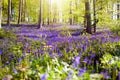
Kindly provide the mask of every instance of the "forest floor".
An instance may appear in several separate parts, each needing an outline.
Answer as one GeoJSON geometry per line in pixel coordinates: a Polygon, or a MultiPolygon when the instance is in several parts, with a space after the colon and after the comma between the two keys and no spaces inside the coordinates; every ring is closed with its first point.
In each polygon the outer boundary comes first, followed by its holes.
{"type": "MultiPolygon", "coordinates": [[[[46,25],[41,28],[42,29],[37,29],[36,25],[37,26],[38,25],[23,24],[22,25],[18,27],[14,27],[17,25],[11,25],[12,27],[10,28],[9,26],[8,29],[14,30],[12,31],[15,31],[16,34],[20,37],[20,36],[25,37],[36,40],[47,40],[48,42],[48,40],[52,41],[50,40],[56,41],[60,41],[61,39],[61,41],[65,39],[65,38],[69,38],[73,39],[76,38],[76,40],[79,39],[84,36],[85,37],[89,36],[85,34],[87,33],[83,32],[84,27],[81,26],[83,25],[66,25],[58,24],[46,26],[46,25]]],[[[96,33],[91,35],[91,37],[97,37],[95,38],[100,37],[107,37],[112,38],[109,40],[113,40],[114,39],[115,41],[116,37],[118,39],[119,37],[113,34],[109,29],[110,28],[97,28],[97,32],[96,33]]],[[[8,28],[6,26],[5,29],[6,29],[8,28]]]]}
{"type": "MultiPolygon", "coordinates": [[[[44,64],[54,64],[56,65],[56,62],[52,62],[51,58],[47,57],[49,56],[54,57],[55,56],[61,65],[61,61],[62,61],[68,64],[73,71],[74,69],[75,75],[80,76],[81,76],[81,72],[80,71],[81,69],[85,69],[82,73],[86,72],[86,69],[87,69],[89,73],[92,73],[93,71],[98,72],[103,75],[105,75],[108,68],[107,67],[103,68],[103,66],[99,64],[106,64],[102,63],[102,59],[106,52],[111,54],[115,53],[117,54],[114,55],[119,55],[115,52],[111,52],[114,51],[118,51],[120,50],[119,46],[117,50],[116,45],[118,46],[120,44],[116,43],[120,41],[120,37],[116,35],[107,28],[97,28],[97,32],[94,34],[87,34],[86,32],[82,32],[84,28],[82,26],[78,25],[71,25],[73,26],[67,25],[60,25],[62,24],[58,25],[44,26],[40,29],[36,29],[38,28],[36,26],[28,25],[24,25],[17,27],[14,25],[10,27],[8,27],[4,25],[3,28],[3,29],[12,31],[17,35],[17,39],[16,41],[10,42],[10,39],[0,39],[0,43],[3,44],[5,50],[4,51],[8,53],[9,49],[14,52],[7,55],[6,55],[3,57],[2,57],[5,62],[6,60],[5,64],[9,64],[15,60],[17,63],[13,63],[15,64],[19,63],[23,59],[24,62],[23,56],[26,55],[28,60],[30,60],[27,65],[29,67],[31,67],[30,71],[34,72],[34,68],[36,71],[35,65],[40,65],[40,67],[44,67],[46,71],[46,66],[44,64]],[[24,48],[20,49],[23,53],[22,54],[18,52],[17,51],[17,55],[13,50],[19,49],[20,44],[24,48]],[[98,70],[96,66],[95,66],[94,62],[98,62],[99,66],[100,66],[98,70]],[[8,55],[15,55],[14,58],[16,59],[11,60],[10,56],[8,55]],[[41,57],[39,59],[45,58],[45,60],[40,60],[40,63],[37,57],[41,57]],[[38,63],[34,63],[35,59],[38,63]],[[85,62],[86,66],[83,66],[85,62]],[[12,43],[14,46],[11,46],[11,44],[12,43]],[[41,64],[43,62],[45,63],[43,64],[41,64]],[[9,48],[5,48],[8,47],[9,45],[9,48]],[[29,52],[30,56],[28,54],[29,52]],[[8,59],[5,58],[8,57],[8,59]],[[39,43],[40,41],[40,45],[39,43]],[[32,63],[31,61],[32,59],[32,63]],[[91,68],[92,66],[92,70],[91,68]]],[[[57,77],[61,77],[59,80],[65,80],[63,79],[61,78],[65,75],[63,74],[62,73],[63,76],[59,76],[57,77]]],[[[111,77],[111,73],[115,74],[112,72],[107,75],[111,77]]],[[[82,80],[78,78],[73,80],[82,80]]],[[[54,67],[55,67],[54,65],[53,68],[51,71],[54,71],[54,67]]],[[[43,74],[46,73],[43,69],[43,74]]],[[[51,73],[49,70],[48,74],[52,74],[51,73]]],[[[68,71],[65,73],[69,74],[68,71]]],[[[16,78],[14,74],[14,79],[16,78]]],[[[18,72],[20,73],[19,70],[18,68],[18,72]]],[[[115,65],[117,65],[116,62],[115,65]]],[[[105,79],[106,76],[104,76],[105,79]]],[[[50,66],[51,67],[52,69],[52,66],[50,66]]],[[[61,72],[61,67],[60,70],[61,72]]],[[[56,70],[55,73],[56,75],[56,70]]],[[[48,76],[51,77],[50,75],[48,76]]],[[[55,80],[57,79],[52,79],[55,80]]]]}

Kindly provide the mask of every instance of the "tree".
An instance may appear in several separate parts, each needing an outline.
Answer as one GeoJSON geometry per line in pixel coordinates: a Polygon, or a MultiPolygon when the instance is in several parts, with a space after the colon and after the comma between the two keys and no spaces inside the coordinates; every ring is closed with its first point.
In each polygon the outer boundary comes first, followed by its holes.
{"type": "Polygon", "coordinates": [[[42,28],[42,0],[40,0],[40,10],[39,17],[38,28],[42,28]]]}
{"type": "Polygon", "coordinates": [[[93,13],[94,19],[94,25],[93,23],[94,29],[94,33],[96,33],[96,22],[97,24],[96,15],[96,5],[95,7],[96,3],[96,0],[93,0],[93,9],[94,15],[93,13]]]}
{"type": "Polygon", "coordinates": [[[2,0],[0,0],[0,27],[1,29],[1,25],[2,17],[2,0]]]}
{"type": "Polygon", "coordinates": [[[8,14],[7,25],[10,26],[11,14],[11,0],[8,0],[8,14]]]}
{"type": "Polygon", "coordinates": [[[19,12],[18,19],[18,23],[19,25],[21,21],[21,17],[22,13],[21,15],[22,11],[22,0],[19,0],[19,12]]]}
{"type": "Polygon", "coordinates": [[[48,0],[48,22],[47,22],[49,26],[50,22],[50,18],[51,6],[51,0],[48,0]]]}
{"type": "Polygon", "coordinates": [[[119,20],[120,18],[120,1],[117,1],[117,20],[119,20]]]}
{"type": "Polygon", "coordinates": [[[70,17],[69,22],[70,20],[70,25],[74,24],[72,22],[72,1],[70,1],[70,17]]]}
{"type": "Polygon", "coordinates": [[[85,16],[86,20],[85,18],[86,22],[85,20],[86,24],[85,22],[86,26],[86,32],[92,34],[91,19],[90,9],[89,0],[85,0],[85,16]]]}
{"type": "Polygon", "coordinates": [[[21,22],[24,22],[25,20],[26,15],[25,17],[26,11],[26,0],[22,0],[22,4],[21,7],[22,5],[21,17],[21,22]]]}

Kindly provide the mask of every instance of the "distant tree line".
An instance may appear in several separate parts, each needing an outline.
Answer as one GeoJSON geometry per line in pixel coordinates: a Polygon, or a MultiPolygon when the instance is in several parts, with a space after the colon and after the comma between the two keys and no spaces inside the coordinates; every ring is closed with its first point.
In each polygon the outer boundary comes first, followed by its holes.
{"type": "Polygon", "coordinates": [[[10,25],[15,23],[19,24],[26,23],[31,22],[29,23],[37,22],[38,24],[38,28],[41,28],[43,24],[44,25],[47,24],[47,25],[51,24],[62,23],[70,24],[70,25],[83,23],[85,28],[87,32],[91,34],[96,32],[96,28],[97,24],[102,25],[111,25],[109,24],[113,21],[111,20],[119,20],[120,16],[120,1],[118,0],[0,0],[0,25],[2,20],[2,23],[6,23],[9,27],[10,25]]]}

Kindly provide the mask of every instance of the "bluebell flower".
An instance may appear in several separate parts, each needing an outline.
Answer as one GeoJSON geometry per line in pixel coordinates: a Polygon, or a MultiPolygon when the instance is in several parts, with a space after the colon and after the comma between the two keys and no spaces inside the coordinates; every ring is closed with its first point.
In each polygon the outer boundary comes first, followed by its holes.
{"type": "Polygon", "coordinates": [[[22,58],[19,58],[17,59],[19,63],[20,62],[22,61],[22,58]]]}
{"type": "Polygon", "coordinates": [[[78,73],[78,76],[82,76],[83,74],[84,73],[88,70],[84,67],[85,68],[81,68],[78,73]]]}
{"type": "Polygon", "coordinates": [[[102,43],[106,42],[105,41],[105,38],[103,36],[101,39],[102,43]]]}
{"type": "Polygon", "coordinates": [[[71,77],[73,73],[71,70],[70,70],[68,74],[68,77],[71,77]]]}
{"type": "Polygon", "coordinates": [[[82,48],[83,47],[83,43],[82,45],[81,43],[79,48],[82,48]]]}
{"type": "Polygon", "coordinates": [[[84,61],[86,64],[89,60],[88,57],[85,57],[84,61]]]}
{"type": "Polygon", "coordinates": [[[73,71],[70,70],[68,74],[68,76],[67,80],[72,80],[73,71]]]}
{"type": "Polygon", "coordinates": [[[91,41],[94,41],[98,38],[95,37],[90,38],[91,41]]]}
{"type": "Polygon", "coordinates": [[[118,73],[118,80],[120,80],[120,70],[118,73]]]}
{"type": "Polygon", "coordinates": [[[88,64],[92,64],[92,60],[87,61],[90,63],[88,64]]]}
{"type": "Polygon", "coordinates": [[[91,54],[91,58],[90,56],[91,59],[95,57],[97,55],[95,54],[91,54]]]}
{"type": "Polygon", "coordinates": [[[75,57],[75,61],[77,65],[78,64],[80,63],[80,56],[76,56],[78,57],[75,57]]]}
{"type": "Polygon", "coordinates": [[[85,44],[83,47],[83,51],[84,51],[88,48],[87,47],[85,44]]]}
{"type": "Polygon", "coordinates": [[[78,64],[76,64],[75,60],[72,65],[73,68],[78,69],[78,64]]]}
{"type": "Polygon", "coordinates": [[[4,54],[3,53],[2,48],[0,48],[0,55],[4,54]]]}
{"type": "Polygon", "coordinates": [[[101,72],[101,75],[102,73],[105,79],[109,79],[111,77],[108,75],[108,71],[104,72],[101,72]]]}
{"type": "Polygon", "coordinates": [[[8,65],[10,65],[10,62],[8,61],[5,63],[8,65]]]}
{"type": "Polygon", "coordinates": [[[47,80],[47,74],[43,74],[41,77],[41,80],[47,80]]]}
{"type": "Polygon", "coordinates": [[[18,74],[18,72],[14,67],[13,71],[14,69],[14,74],[18,74]]]}
{"type": "Polygon", "coordinates": [[[72,50],[73,48],[73,46],[70,46],[69,49],[72,50]]]}

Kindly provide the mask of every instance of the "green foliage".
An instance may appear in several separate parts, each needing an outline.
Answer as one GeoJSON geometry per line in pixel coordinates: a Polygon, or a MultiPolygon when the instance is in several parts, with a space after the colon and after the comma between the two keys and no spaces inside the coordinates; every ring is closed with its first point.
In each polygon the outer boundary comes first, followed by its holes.
{"type": "Polygon", "coordinates": [[[0,38],[4,38],[5,36],[5,31],[2,29],[0,29],[0,38]]]}
{"type": "Polygon", "coordinates": [[[111,27],[111,31],[116,34],[120,36],[120,26],[119,19],[118,21],[114,21],[114,25],[111,27]]]}
{"type": "Polygon", "coordinates": [[[0,38],[8,38],[15,39],[16,37],[16,36],[13,32],[6,30],[0,29],[0,38]]]}
{"type": "MultiPolygon", "coordinates": [[[[72,44],[71,51],[67,52],[65,49],[69,48],[68,42],[60,44],[62,43],[57,44],[58,47],[62,53],[63,56],[62,59],[56,56],[50,56],[48,52],[46,52],[52,48],[52,46],[47,46],[45,42],[41,42],[37,41],[33,42],[32,40],[32,45],[30,45],[31,47],[31,52],[29,53],[24,53],[26,54],[25,56],[22,51],[24,45],[20,43],[14,44],[16,45],[11,45],[11,47],[9,48],[7,53],[5,53],[3,57],[7,57],[7,60],[6,58],[2,59],[4,60],[4,62],[9,60],[10,59],[10,55],[6,54],[8,53],[12,53],[14,54],[14,58],[12,63],[6,68],[2,68],[1,73],[0,71],[1,78],[3,78],[10,73],[14,80],[15,79],[19,78],[20,79],[40,79],[43,74],[46,74],[47,78],[47,80],[66,79],[68,79],[68,73],[72,71],[71,77],[69,78],[77,80],[81,79],[85,79],[89,80],[89,79],[94,76],[92,75],[88,72],[92,72],[90,70],[84,73],[82,76],[78,77],[77,71],[78,70],[73,68],[71,63],[73,62],[75,54],[77,56],[80,49],[77,49],[75,46],[75,44],[72,44]],[[45,52],[43,53],[36,53],[38,52],[32,53],[32,49],[33,51],[37,50],[35,48],[39,49],[40,48],[45,52]],[[23,57],[24,56],[24,58],[19,61],[18,60],[18,59],[23,57]],[[37,57],[36,54],[39,54],[37,57]],[[44,46],[45,47],[40,47],[42,46],[44,46]],[[18,64],[17,65],[17,66],[14,65],[18,64]],[[15,72],[16,71],[18,72],[15,72]],[[5,74],[2,74],[3,73],[5,74]]],[[[109,43],[109,42],[104,44],[98,45],[94,45],[98,43],[98,40],[93,41],[95,42],[90,42],[91,44],[81,56],[81,62],[85,63],[79,65],[80,69],[83,65],[86,65],[87,69],[93,69],[93,68],[97,70],[102,69],[104,70],[106,67],[110,69],[114,69],[114,68],[116,64],[118,68],[120,68],[119,55],[116,54],[119,53],[120,53],[120,44],[119,42],[113,43],[109,43]],[[93,65],[86,64],[84,61],[85,57],[91,57],[94,52],[96,55],[97,56],[93,59],[96,60],[100,60],[100,65],[96,66],[92,64],[93,65]],[[91,51],[92,51],[92,54],[88,53],[91,51]]],[[[102,78],[102,75],[99,74],[94,78],[98,79],[102,78]],[[98,75],[99,77],[99,78],[97,77],[98,75]]],[[[54,49],[53,52],[54,53],[56,53],[54,49]]],[[[95,73],[94,75],[96,75],[95,73]]]]}

